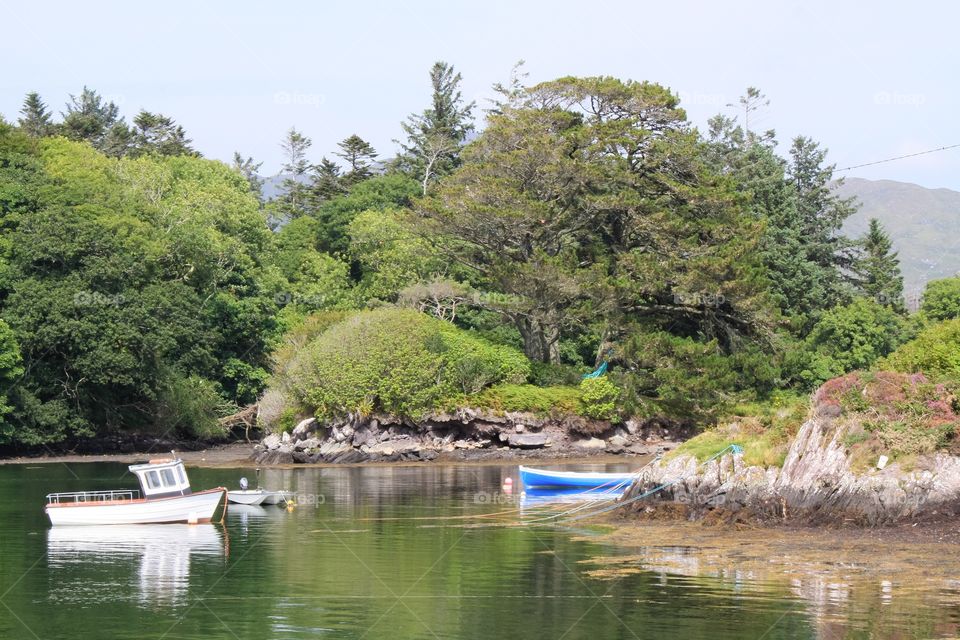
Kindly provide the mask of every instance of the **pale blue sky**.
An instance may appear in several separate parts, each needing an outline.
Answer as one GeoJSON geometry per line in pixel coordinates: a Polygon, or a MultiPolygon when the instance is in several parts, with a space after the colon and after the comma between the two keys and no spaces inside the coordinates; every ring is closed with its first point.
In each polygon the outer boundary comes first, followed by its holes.
{"type": "MultiPolygon", "coordinates": [[[[56,110],[85,84],[116,100],[129,120],[140,107],[170,115],[183,124],[203,155],[228,160],[235,149],[265,161],[264,172],[277,172],[280,161],[279,140],[292,124],[314,139],[312,161],[330,153],[336,142],[354,132],[371,141],[383,156],[392,154],[402,118],[425,107],[429,94],[427,70],[436,59],[452,62],[464,76],[464,95],[484,105],[492,83],[506,80],[513,62],[524,58],[531,83],[564,75],[606,75],[659,82],[680,93],[691,120],[698,126],[735,99],[748,84],[760,87],[771,100],[760,125],[776,128],[782,141],[800,133],[810,135],[831,149],[830,159],[841,167],[960,142],[958,125],[960,50],[956,33],[960,5],[948,2],[573,2],[557,0],[546,2],[240,2],[21,2],[3,3],[4,36],[1,40],[0,113],[14,120],[25,92],[36,89],[56,110]]],[[[849,172],[854,176],[904,180],[927,186],[960,189],[960,149],[849,172]]]]}

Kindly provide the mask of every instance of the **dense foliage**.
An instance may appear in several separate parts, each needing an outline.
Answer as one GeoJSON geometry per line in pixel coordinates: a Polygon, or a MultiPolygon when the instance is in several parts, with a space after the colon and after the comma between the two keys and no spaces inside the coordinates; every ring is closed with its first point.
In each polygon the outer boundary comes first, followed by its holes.
{"type": "Polygon", "coordinates": [[[518,352],[510,348],[491,344],[445,322],[411,310],[384,309],[355,314],[331,327],[305,345],[292,364],[285,368],[283,385],[292,395],[292,400],[309,413],[326,418],[355,413],[367,414],[376,411],[405,415],[419,415],[459,396],[478,393],[492,384],[523,382],[529,374],[529,362],[518,352]]]}
{"type": "Polygon", "coordinates": [[[748,117],[767,102],[753,87],[742,97],[743,121],[718,115],[703,134],[690,123],[676,95],[658,83],[569,77],[525,88],[516,75],[482,123],[460,93],[461,74],[438,62],[429,73],[433,93],[424,109],[405,119],[399,155],[387,159],[355,132],[315,162],[310,137],[292,127],[282,142],[284,163],[279,192],[267,201],[258,162],[237,152],[232,166],[200,158],[183,128],[164,115],[142,110],[127,123],[117,106],[87,87],[69,99],[59,123],[38,94],[27,95],[16,126],[0,122],[0,373],[0,444],[39,444],[118,430],[211,435],[222,417],[258,401],[262,420],[271,425],[311,412],[327,417],[348,412],[391,411],[413,415],[464,401],[497,410],[565,411],[600,421],[655,414],[709,421],[740,401],[763,401],[784,388],[800,393],[838,375],[884,362],[901,369],[952,375],[951,351],[931,348],[936,341],[954,340],[952,325],[932,324],[960,316],[957,279],[931,283],[920,315],[907,317],[897,256],[881,225],[873,222],[865,238],[845,239],[838,231],[857,203],[836,197],[825,148],[798,136],[781,158],[774,131],[751,131],[748,117]],[[609,363],[608,375],[580,382],[601,361],[609,363]]]}

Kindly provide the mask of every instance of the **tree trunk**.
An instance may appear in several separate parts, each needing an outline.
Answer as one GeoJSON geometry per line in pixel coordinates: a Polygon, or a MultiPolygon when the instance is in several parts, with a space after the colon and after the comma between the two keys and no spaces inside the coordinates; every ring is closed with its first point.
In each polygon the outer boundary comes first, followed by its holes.
{"type": "Polygon", "coordinates": [[[523,316],[515,319],[515,323],[524,341],[524,353],[530,360],[544,363],[559,364],[560,360],[559,343],[560,332],[558,324],[538,317],[523,316]]]}

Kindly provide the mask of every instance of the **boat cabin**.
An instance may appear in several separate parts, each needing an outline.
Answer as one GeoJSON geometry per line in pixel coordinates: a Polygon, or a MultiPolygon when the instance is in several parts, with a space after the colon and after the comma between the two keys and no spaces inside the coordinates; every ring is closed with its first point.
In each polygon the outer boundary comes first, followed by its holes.
{"type": "Polygon", "coordinates": [[[152,460],[145,464],[132,465],[127,468],[138,478],[144,498],[148,499],[190,495],[192,491],[182,461],[178,459],[162,459],[158,460],[152,460]]]}

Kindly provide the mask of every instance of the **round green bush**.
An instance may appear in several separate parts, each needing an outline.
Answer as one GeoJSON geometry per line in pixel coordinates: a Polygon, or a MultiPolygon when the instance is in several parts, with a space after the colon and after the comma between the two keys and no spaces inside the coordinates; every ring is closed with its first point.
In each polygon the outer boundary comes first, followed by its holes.
{"type": "Polygon", "coordinates": [[[594,378],[586,378],[580,383],[581,393],[581,401],[584,415],[588,417],[603,420],[610,420],[616,417],[616,401],[619,396],[619,390],[605,375],[594,378]]]}
{"type": "Polygon", "coordinates": [[[530,362],[519,352],[507,347],[494,345],[448,323],[415,311],[391,308],[358,313],[334,325],[310,342],[285,381],[298,401],[321,418],[340,416],[353,412],[381,411],[404,416],[419,416],[459,396],[473,394],[493,384],[524,382],[530,373],[530,362]]]}

